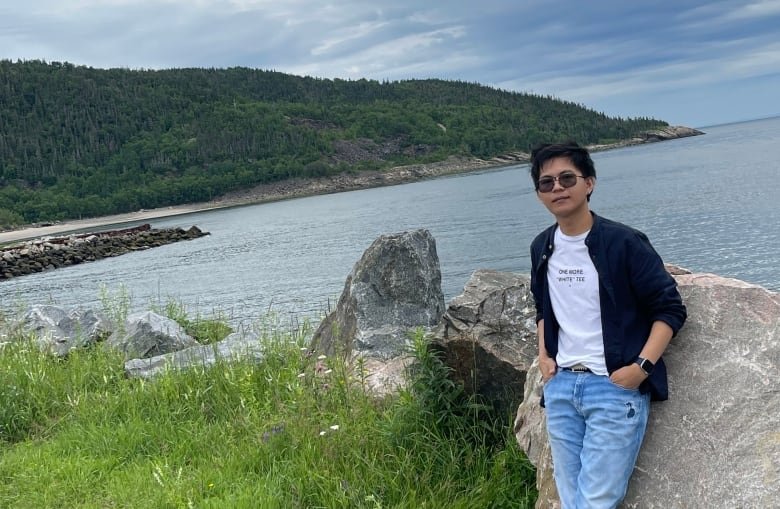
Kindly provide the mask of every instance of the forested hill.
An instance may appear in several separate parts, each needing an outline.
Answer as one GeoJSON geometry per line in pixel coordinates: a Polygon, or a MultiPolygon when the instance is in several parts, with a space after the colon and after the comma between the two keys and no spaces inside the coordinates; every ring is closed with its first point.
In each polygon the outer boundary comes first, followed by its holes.
{"type": "Polygon", "coordinates": [[[110,214],[212,199],[227,192],[298,176],[318,176],[350,170],[376,169],[392,165],[439,160],[453,154],[488,157],[515,151],[527,151],[538,142],[571,138],[584,143],[603,143],[628,138],[639,132],[668,125],[658,120],[611,118],[576,104],[534,95],[507,92],[471,83],[436,80],[418,80],[391,82],[331,80],[299,77],[276,72],[244,68],[151,70],[101,69],[54,62],[0,60],[0,226],[110,214]]]}

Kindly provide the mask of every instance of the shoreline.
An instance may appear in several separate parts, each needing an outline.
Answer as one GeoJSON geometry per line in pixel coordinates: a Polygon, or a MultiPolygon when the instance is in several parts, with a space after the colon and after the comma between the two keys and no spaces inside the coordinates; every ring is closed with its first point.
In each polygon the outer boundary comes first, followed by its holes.
{"type": "Polygon", "coordinates": [[[266,203],[304,197],[409,183],[444,176],[499,168],[516,164],[527,164],[527,154],[518,153],[504,157],[487,160],[452,156],[440,162],[392,167],[382,171],[367,171],[351,174],[346,173],[320,178],[298,178],[267,184],[262,184],[249,189],[229,193],[211,201],[151,209],[91,218],[67,220],[43,226],[27,226],[19,229],[0,232],[0,247],[9,247],[13,244],[40,238],[55,236],[79,230],[90,230],[99,231],[102,227],[170,217],[192,213],[240,206],[266,203]]]}
{"type": "MultiPolygon", "coordinates": [[[[251,205],[304,197],[403,184],[450,175],[496,169],[508,166],[530,163],[529,153],[517,151],[489,159],[459,156],[449,156],[446,160],[430,163],[422,163],[392,167],[388,169],[346,173],[316,178],[297,178],[266,184],[262,184],[249,189],[231,192],[211,201],[158,208],[91,218],[65,221],[44,226],[27,226],[14,230],[0,231],[0,249],[20,242],[82,230],[100,231],[101,227],[169,217],[191,213],[247,205],[251,205]]],[[[704,132],[682,126],[669,127],[645,133],[640,137],[605,145],[593,145],[586,147],[592,152],[602,151],[699,135],[704,132]]]]}

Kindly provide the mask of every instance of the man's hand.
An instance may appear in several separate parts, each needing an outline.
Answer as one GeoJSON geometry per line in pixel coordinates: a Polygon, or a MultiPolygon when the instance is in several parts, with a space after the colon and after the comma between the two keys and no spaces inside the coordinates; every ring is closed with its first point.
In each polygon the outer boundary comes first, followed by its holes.
{"type": "Polygon", "coordinates": [[[539,358],[539,367],[542,377],[543,382],[546,382],[556,374],[557,370],[557,365],[554,359],[545,354],[540,353],[539,358]]]}
{"type": "Polygon", "coordinates": [[[636,389],[648,377],[638,364],[633,363],[615,371],[610,375],[610,379],[614,384],[627,389],[636,389]]]}

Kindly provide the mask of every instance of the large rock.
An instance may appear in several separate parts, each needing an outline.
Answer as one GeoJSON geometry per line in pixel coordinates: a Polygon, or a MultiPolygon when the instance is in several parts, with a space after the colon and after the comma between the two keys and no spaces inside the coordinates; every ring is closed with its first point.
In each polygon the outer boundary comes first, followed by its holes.
{"type": "Polygon", "coordinates": [[[522,400],[526,373],[537,354],[537,341],[535,331],[535,308],[529,289],[530,281],[528,276],[490,270],[476,270],[465,286],[463,293],[450,302],[440,324],[432,335],[433,344],[444,352],[443,361],[452,369],[451,377],[462,385],[468,394],[478,394],[501,410],[514,411],[522,400]]]}
{"type": "MultiPolygon", "coordinates": [[[[689,314],[688,321],[669,347],[664,357],[669,369],[670,400],[653,404],[647,433],[623,508],[754,508],[777,507],[780,496],[780,366],[780,299],[777,293],[744,282],[708,274],[675,275],[689,314]]],[[[539,407],[540,377],[534,366],[527,377],[524,401],[518,409],[515,427],[517,441],[537,468],[538,508],[558,507],[545,428],[543,410],[539,407]]]]}
{"type": "Polygon", "coordinates": [[[124,355],[126,360],[138,358],[148,358],[200,345],[197,341],[188,335],[180,325],[172,319],[147,311],[132,315],[127,319],[124,330],[116,330],[106,341],[107,346],[121,351],[124,355]]]}
{"type": "Polygon", "coordinates": [[[152,357],[131,359],[125,362],[125,371],[127,376],[148,379],[153,378],[171,369],[184,370],[195,368],[205,369],[219,362],[233,363],[248,360],[259,362],[265,357],[261,342],[256,334],[245,334],[236,332],[231,334],[221,341],[213,344],[193,346],[182,350],[152,357]]]}
{"type": "Polygon", "coordinates": [[[87,347],[107,337],[111,331],[111,327],[109,323],[102,315],[91,310],[76,308],[66,309],[58,306],[48,305],[34,305],[26,312],[15,326],[20,328],[23,333],[34,336],[37,343],[43,351],[49,352],[60,357],[66,356],[70,350],[74,348],[87,347]]]}
{"type": "Polygon", "coordinates": [[[441,288],[441,273],[434,239],[426,229],[381,236],[374,241],[354,267],[347,279],[335,310],[322,321],[312,339],[313,348],[327,355],[339,354],[348,356],[357,354],[378,359],[389,360],[407,352],[409,330],[418,327],[431,327],[437,324],[444,310],[444,300],[441,288]]]}

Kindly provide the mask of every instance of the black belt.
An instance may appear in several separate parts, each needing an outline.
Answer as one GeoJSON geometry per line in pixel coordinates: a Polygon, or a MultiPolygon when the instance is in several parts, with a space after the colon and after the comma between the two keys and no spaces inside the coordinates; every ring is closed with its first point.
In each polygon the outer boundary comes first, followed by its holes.
{"type": "Polygon", "coordinates": [[[561,369],[565,371],[575,372],[582,373],[593,373],[590,369],[585,366],[581,364],[575,364],[575,365],[568,367],[562,367],[561,369]]]}

